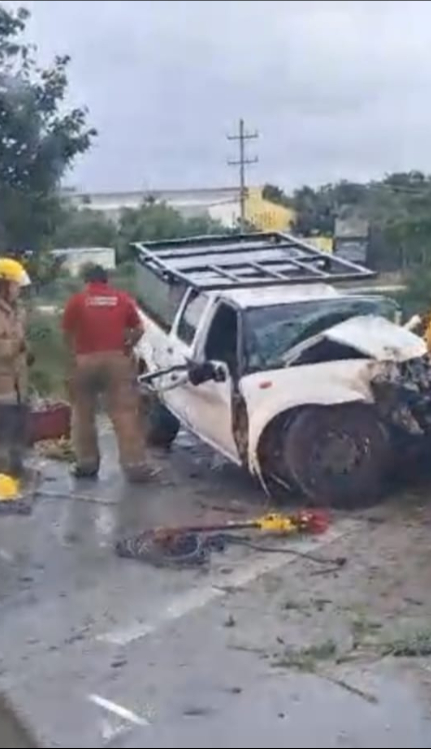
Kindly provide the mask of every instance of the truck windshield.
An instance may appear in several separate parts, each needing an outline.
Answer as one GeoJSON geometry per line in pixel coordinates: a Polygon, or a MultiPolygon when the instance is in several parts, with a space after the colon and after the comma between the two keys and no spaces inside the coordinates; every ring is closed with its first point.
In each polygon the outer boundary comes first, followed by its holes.
{"type": "Polygon", "coordinates": [[[245,349],[246,371],[250,373],[263,370],[280,368],[284,366],[284,356],[293,346],[324,331],[352,317],[368,315],[379,316],[394,321],[399,308],[395,301],[382,297],[360,297],[353,297],[305,302],[249,309],[245,313],[245,349]]]}

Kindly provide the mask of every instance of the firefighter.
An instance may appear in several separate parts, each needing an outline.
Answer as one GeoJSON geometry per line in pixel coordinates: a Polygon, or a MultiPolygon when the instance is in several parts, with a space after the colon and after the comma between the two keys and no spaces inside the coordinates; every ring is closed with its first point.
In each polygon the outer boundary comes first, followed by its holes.
{"type": "Polygon", "coordinates": [[[427,345],[428,353],[431,354],[431,314],[428,313],[422,317],[421,322],[422,323],[421,327],[423,332],[423,336],[427,345]]]}
{"type": "Polygon", "coordinates": [[[133,354],[133,348],[144,333],[143,325],[134,302],[127,294],[109,285],[106,271],[100,266],[91,266],[85,275],[86,285],[82,292],[74,295],[66,305],[63,318],[63,326],[66,342],[72,354],[72,367],[70,377],[70,393],[73,410],[72,433],[76,462],[72,472],[76,478],[96,478],[99,470],[100,460],[96,427],[96,415],[98,396],[102,394],[106,401],[107,411],[115,429],[123,471],[130,481],[142,481],[154,475],[152,469],[146,464],[144,439],[140,416],[140,403],[133,354]]]}
{"type": "Polygon", "coordinates": [[[24,459],[26,443],[27,397],[27,348],[26,344],[23,311],[19,308],[18,299],[22,288],[30,285],[30,278],[22,265],[14,259],[0,257],[0,472],[20,478],[24,471],[24,459]]]}

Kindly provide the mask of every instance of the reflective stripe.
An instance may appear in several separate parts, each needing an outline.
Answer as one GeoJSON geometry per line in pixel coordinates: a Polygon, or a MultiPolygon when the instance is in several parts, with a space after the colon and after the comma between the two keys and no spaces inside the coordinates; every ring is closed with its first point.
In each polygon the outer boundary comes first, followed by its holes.
{"type": "Polygon", "coordinates": [[[86,306],[95,307],[114,307],[118,305],[118,297],[112,296],[88,296],[85,301],[86,306]]]}

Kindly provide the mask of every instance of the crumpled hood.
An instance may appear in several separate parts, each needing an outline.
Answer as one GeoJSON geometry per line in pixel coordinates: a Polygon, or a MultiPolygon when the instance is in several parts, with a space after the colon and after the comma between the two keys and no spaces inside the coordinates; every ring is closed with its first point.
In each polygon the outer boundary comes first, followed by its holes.
{"type": "Polygon", "coordinates": [[[377,361],[391,361],[400,362],[423,356],[427,351],[425,343],[422,338],[400,326],[393,323],[382,317],[374,316],[358,316],[349,319],[326,330],[311,339],[303,342],[292,350],[286,358],[286,365],[292,363],[301,352],[320,341],[325,339],[349,346],[377,361]]]}
{"type": "Polygon", "coordinates": [[[423,357],[426,352],[425,342],[416,335],[382,317],[365,316],[353,318],[334,326],[303,342],[290,351],[284,368],[250,374],[242,378],[240,385],[246,402],[249,415],[249,469],[260,475],[258,448],[260,438],[268,424],[280,413],[311,404],[326,406],[354,402],[374,403],[374,396],[371,384],[375,376],[387,367],[423,357]],[[365,359],[337,359],[306,365],[292,366],[302,352],[325,339],[349,346],[365,355],[365,359]]]}

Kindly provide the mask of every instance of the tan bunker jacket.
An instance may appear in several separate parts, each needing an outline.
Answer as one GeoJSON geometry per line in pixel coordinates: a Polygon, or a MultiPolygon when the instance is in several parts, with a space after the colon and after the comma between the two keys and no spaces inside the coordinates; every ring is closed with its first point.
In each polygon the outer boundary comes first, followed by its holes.
{"type": "Polygon", "coordinates": [[[24,316],[21,310],[10,305],[0,298],[0,404],[15,404],[25,402],[27,393],[27,372],[24,316]]]}

